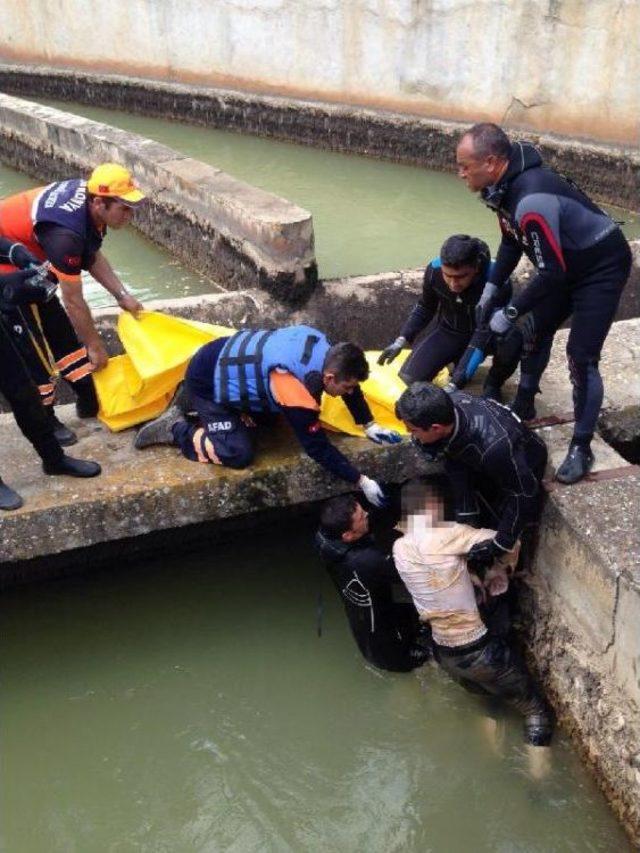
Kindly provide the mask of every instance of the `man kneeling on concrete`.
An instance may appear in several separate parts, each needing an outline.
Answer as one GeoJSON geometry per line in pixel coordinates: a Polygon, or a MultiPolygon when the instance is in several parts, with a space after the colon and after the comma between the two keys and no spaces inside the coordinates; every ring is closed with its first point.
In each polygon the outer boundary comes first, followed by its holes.
{"type": "Polygon", "coordinates": [[[241,469],[251,465],[255,452],[255,421],[279,413],[284,415],[307,454],[331,473],[360,488],[371,503],[380,506],[385,499],[378,483],[359,472],[329,441],[319,421],[321,395],[341,396],[357,424],[363,425],[368,438],[377,443],[397,443],[402,439],[398,433],[381,427],[374,421],[358,383],[368,377],[369,368],[362,349],[349,342],[332,346],[321,332],[309,326],[300,325],[273,330],[244,330],[205,345],[196,352],[188,367],[183,391],[164,414],[141,428],[134,444],[139,449],[155,444],[177,444],[187,459],[241,469]],[[194,410],[198,418],[194,423],[184,416],[194,410]]]}
{"type": "Polygon", "coordinates": [[[375,543],[370,534],[368,514],[353,495],[343,495],[328,501],[322,509],[320,525],[316,540],[318,548],[333,582],[342,599],[353,636],[363,657],[373,665],[384,670],[406,672],[420,666],[429,656],[429,647],[423,644],[416,608],[408,600],[407,591],[397,572],[390,554],[385,554],[375,543]],[[405,594],[407,601],[399,600],[401,592],[405,594]]]}
{"type": "MultiPolygon", "coordinates": [[[[495,530],[474,528],[468,525],[445,521],[443,496],[436,484],[410,483],[403,492],[403,527],[406,534],[394,543],[393,552],[396,567],[412,597],[421,618],[432,626],[434,657],[443,669],[468,689],[503,698],[511,706],[525,716],[525,739],[533,746],[547,746],[552,736],[552,716],[546,703],[533,684],[524,663],[506,640],[490,634],[481,617],[465,557],[474,545],[497,535],[495,530]]],[[[483,583],[489,592],[494,584],[499,592],[506,581],[506,573],[516,567],[518,544],[512,551],[503,553],[488,570],[483,583]]]]}

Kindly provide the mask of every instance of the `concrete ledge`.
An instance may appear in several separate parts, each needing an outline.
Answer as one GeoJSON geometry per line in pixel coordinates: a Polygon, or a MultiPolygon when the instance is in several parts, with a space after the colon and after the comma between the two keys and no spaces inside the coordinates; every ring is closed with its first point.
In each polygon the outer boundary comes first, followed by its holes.
{"type": "MultiPolygon", "coordinates": [[[[368,155],[445,171],[454,171],[454,144],[462,131],[472,123],[450,122],[393,112],[255,94],[225,89],[147,80],[139,78],[14,64],[0,64],[0,87],[5,91],[34,97],[43,96],[120,109],[146,115],[180,120],[337,150],[368,155]]],[[[576,141],[548,134],[521,133],[509,129],[515,139],[528,139],[539,145],[547,162],[573,178],[589,193],[602,201],[637,210],[640,193],[640,155],[637,149],[576,141]]]]}
{"type": "Polygon", "coordinates": [[[131,133],[6,95],[0,95],[0,157],[18,169],[46,181],[76,173],[86,174],[99,162],[115,160],[129,166],[150,196],[150,201],[136,212],[136,226],[189,265],[229,287],[259,287],[291,303],[307,298],[317,278],[311,214],[283,199],[237,180],[215,168],[183,156],[169,148],[131,133]]]}

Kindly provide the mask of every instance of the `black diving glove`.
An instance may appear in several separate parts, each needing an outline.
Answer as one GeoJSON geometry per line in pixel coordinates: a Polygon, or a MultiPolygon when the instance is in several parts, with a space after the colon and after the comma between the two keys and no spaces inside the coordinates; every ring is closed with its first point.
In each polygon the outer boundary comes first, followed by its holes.
{"type": "Polygon", "coordinates": [[[496,544],[494,539],[487,539],[473,545],[467,555],[467,560],[470,570],[476,574],[482,579],[487,569],[490,568],[497,558],[505,552],[496,544]]]}
{"type": "Polygon", "coordinates": [[[57,284],[57,279],[51,280],[52,274],[42,267],[43,266],[25,270],[21,270],[0,276],[0,304],[5,308],[11,309],[24,304],[42,304],[50,299],[57,284]]]}
{"type": "Polygon", "coordinates": [[[403,336],[399,336],[389,345],[383,350],[378,358],[377,363],[380,365],[388,364],[392,363],[406,345],[407,341],[403,336]]]}

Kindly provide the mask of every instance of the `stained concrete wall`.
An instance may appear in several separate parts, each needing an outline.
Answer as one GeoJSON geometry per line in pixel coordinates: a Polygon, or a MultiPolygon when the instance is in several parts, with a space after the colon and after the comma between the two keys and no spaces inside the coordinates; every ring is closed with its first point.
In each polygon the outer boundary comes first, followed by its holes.
{"type": "Polygon", "coordinates": [[[93,6],[89,15],[84,0],[58,0],[53,15],[50,0],[0,0],[0,14],[11,26],[4,28],[0,58],[172,80],[219,85],[398,110],[449,119],[489,119],[514,125],[637,145],[639,124],[638,104],[640,5],[634,0],[532,0],[526,3],[509,0],[294,0],[218,0],[208,3],[186,0],[118,0],[93,6]]]}
{"type": "MultiPolygon", "coordinates": [[[[340,151],[355,153],[447,171],[455,170],[455,142],[470,123],[437,120],[393,112],[338,105],[191,85],[144,80],[139,78],[0,63],[0,90],[18,95],[74,101],[150,116],[187,122],[340,151]]],[[[538,146],[547,164],[569,176],[597,200],[637,210],[640,206],[640,149],[558,138],[549,132],[538,133],[512,131],[513,139],[528,139],[538,146]]]]}
{"type": "Polygon", "coordinates": [[[0,157],[17,168],[47,182],[59,177],[88,174],[97,163],[116,160],[130,168],[150,198],[135,211],[135,223],[138,228],[193,267],[210,275],[228,287],[260,287],[289,301],[305,298],[317,279],[312,218],[309,212],[283,199],[242,182],[216,169],[135,134],[6,95],[0,95],[0,157]]]}

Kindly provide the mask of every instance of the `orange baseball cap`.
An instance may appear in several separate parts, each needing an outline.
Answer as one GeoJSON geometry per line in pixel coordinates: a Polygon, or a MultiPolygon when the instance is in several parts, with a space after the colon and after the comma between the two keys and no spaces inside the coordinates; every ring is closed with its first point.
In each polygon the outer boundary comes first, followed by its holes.
{"type": "Polygon", "coordinates": [[[135,205],[146,197],[137,187],[130,172],[121,165],[113,163],[104,163],[94,169],[87,183],[87,191],[93,195],[113,197],[117,198],[129,205],[135,205]]]}

